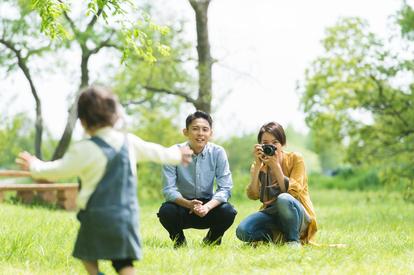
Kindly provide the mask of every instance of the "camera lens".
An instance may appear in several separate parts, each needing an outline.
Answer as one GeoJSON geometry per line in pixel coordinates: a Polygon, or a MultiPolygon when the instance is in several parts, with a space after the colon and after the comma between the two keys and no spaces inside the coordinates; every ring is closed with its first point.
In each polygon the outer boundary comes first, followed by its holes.
{"type": "Polygon", "coordinates": [[[274,145],[268,144],[264,144],[263,146],[262,144],[262,148],[264,153],[265,154],[269,156],[273,156],[275,154],[276,148],[274,145]]]}

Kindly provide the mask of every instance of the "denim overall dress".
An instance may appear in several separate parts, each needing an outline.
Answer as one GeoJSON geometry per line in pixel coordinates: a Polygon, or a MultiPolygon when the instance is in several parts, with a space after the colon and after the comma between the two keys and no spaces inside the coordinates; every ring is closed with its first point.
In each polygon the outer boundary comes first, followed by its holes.
{"type": "Polygon", "coordinates": [[[101,259],[111,260],[132,259],[141,259],[141,247],[138,235],[138,206],[136,177],[132,174],[129,157],[126,139],[120,151],[118,152],[99,137],[92,137],[90,140],[96,144],[104,153],[108,161],[104,174],[87,203],[85,210],[80,210],[77,217],[80,222],[80,227],[74,249],[73,256],[82,260],[86,260],[91,261],[101,259]]]}

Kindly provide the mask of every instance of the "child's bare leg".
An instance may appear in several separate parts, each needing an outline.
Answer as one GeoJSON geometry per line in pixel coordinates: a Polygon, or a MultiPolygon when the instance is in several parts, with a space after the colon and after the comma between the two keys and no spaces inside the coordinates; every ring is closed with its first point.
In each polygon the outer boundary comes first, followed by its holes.
{"type": "Polygon", "coordinates": [[[128,267],[125,267],[120,270],[119,269],[119,274],[122,275],[134,275],[136,274],[135,271],[134,267],[130,266],[126,266],[128,267]]]}
{"type": "Polygon", "coordinates": [[[82,262],[84,266],[88,273],[88,274],[93,275],[97,275],[99,271],[98,264],[98,262],[96,261],[86,261],[82,260],[82,262]]]}

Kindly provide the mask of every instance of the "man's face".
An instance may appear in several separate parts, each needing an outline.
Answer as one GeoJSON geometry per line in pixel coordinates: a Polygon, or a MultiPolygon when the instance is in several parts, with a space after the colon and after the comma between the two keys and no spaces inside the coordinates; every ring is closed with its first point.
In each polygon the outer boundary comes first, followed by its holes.
{"type": "Polygon", "coordinates": [[[186,137],[187,137],[190,144],[190,145],[196,154],[202,151],[204,147],[212,136],[212,130],[207,120],[206,120],[202,118],[198,118],[194,120],[191,123],[188,127],[188,129],[184,129],[183,132],[186,137]]]}

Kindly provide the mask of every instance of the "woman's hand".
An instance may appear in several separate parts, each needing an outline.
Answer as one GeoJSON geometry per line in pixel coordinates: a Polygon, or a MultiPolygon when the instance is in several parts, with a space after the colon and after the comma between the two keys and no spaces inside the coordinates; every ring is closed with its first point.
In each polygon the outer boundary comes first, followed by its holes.
{"type": "Polygon", "coordinates": [[[270,167],[274,170],[276,170],[277,167],[281,167],[283,158],[282,147],[280,143],[278,143],[274,145],[276,147],[275,154],[271,156],[270,156],[263,154],[262,158],[263,163],[270,167]]]}
{"type": "Polygon", "coordinates": [[[262,145],[260,144],[255,144],[254,147],[253,152],[255,159],[256,164],[260,167],[260,165],[263,161],[264,154],[263,152],[262,145]]]}

